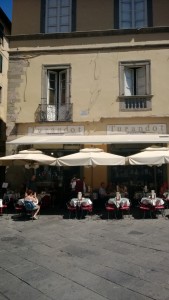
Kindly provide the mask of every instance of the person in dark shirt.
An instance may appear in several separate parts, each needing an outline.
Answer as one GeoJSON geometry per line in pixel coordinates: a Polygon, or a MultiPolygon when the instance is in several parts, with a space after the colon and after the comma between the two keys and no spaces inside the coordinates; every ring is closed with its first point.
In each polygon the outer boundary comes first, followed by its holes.
{"type": "Polygon", "coordinates": [[[31,190],[36,193],[37,191],[37,189],[36,176],[34,175],[33,174],[31,178],[28,182],[26,188],[26,190],[31,190]]]}
{"type": "Polygon", "coordinates": [[[79,178],[76,179],[76,184],[75,188],[76,196],[78,193],[79,192],[83,193],[83,181],[79,178]]]}

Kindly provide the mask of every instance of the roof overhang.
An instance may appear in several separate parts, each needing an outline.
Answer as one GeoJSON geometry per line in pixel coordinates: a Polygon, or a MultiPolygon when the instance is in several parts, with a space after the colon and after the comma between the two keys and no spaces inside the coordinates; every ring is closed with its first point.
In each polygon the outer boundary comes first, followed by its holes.
{"type": "Polygon", "coordinates": [[[50,144],[132,144],[141,143],[139,144],[145,143],[149,144],[156,143],[169,143],[169,134],[114,134],[112,135],[27,135],[19,137],[13,140],[7,142],[7,144],[17,144],[22,145],[27,144],[25,145],[31,144],[29,145],[50,144]]]}

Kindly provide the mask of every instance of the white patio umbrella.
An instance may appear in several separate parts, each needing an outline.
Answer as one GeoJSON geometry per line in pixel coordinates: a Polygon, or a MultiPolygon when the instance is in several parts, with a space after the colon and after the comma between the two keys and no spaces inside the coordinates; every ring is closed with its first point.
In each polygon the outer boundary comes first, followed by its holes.
{"type": "Polygon", "coordinates": [[[160,166],[163,164],[169,163],[169,148],[167,147],[163,147],[153,146],[151,147],[145,148],[145,149],[138,153],[127,157],[126,160],[129,164],[134,165],[143,165],[154,166],[154,183],[156,189],[157,187],[156,171],[156,167],[160,166]]]}
{"type": "Polygon", "coordinates": [[[106,165],[124,165],[125,163],[125,157],[105,152],[101,149],[97,148],[83,148],[85,149],[81,149],[78,153],[76,153],[58,158],[58,162],[60,166],[85,166],[92,167],[91,170],[91,185],[93,188],[93,168],[97,165],[101,165],[99,166],[106,165]]]}
{"type": "Polygon", "coordinates": [[[28,149],[30,150],[25,150],[21,151],[17,154],[1,157],[0,158],[0,166],[6,166],[21,165],[25,165],[26,168],[36,168],[40,165],[48,165],[54,162],[57,166],[57,159],[51,156],[46,155],[41,152],[43,151],[32,149],[28,149]]]}
{"type": "Polygon", "coordinates": [[[169,148],[167,147],[161,147],[151,146],[153,147],[149,147],[136,154],[128,156],[126,159],[127,162],[132,165],[150,165],[150,166],[154,165],[159,166],[166,163],[169,163],[169,148]]]}
{"type": "Polygon", "coordinates": [[[109,153],[105,152],[101,149],[97,148],[85,148],[83,149],[82,149],[77,153],[72,154],[68,155],[58,158],[58,162],[60,166],[87,166],[106,165],[124,165],[125,163],[125,157],[109,153]]]}

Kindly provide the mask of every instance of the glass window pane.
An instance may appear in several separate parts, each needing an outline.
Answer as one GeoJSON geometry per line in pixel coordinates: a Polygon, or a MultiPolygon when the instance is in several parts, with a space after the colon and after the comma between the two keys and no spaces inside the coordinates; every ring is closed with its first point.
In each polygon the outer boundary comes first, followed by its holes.
{"type": "Polygon", "coordinates": [[[48,7],[54,7],[58,6],[58,0],[48,0],[48,7]]]}
{"type": "Polygon", "coordinates": [[[132,26],[132,4],[131,0],[124,0],[120,2],[121,6],[120,4],[120,28],[131,28],[132,26]]]}
{"type": "Polygon", "coordinates": [[[58,31],[57,28],[58,27],[48,27],[48,33],[56,33],[58,31]]]}
{"type": "Polygon", "coordinates": [[[49,90],[49,103],[50,105],[54,105],[55,103],[55,91],[51,90],[49,90]]]}
{"type": "Polygon", "coordinates": [[[138,68],[136,74],[136,94],[139,95],[145,95],[146,93],[146,71],[145,67],[140,67],[142,68],[138,68]]]}
{"type": "Polygon", "coordinates": [[[146,11],[146,5],[145,0],[135,0],[134,10],[135,20],[135,27],[142,27],[147,25],[146,22],[147,24],[146,11]]]}
{"type": "Polygon", "coordinates": [[[67,73],[64,72],[60,73],[60,101],[61,105],[65,104],[66,102],[66,74],[67,73]]]}
{"type": "Polygon", "coordinates": [[[146,16],[147,10],[147,0],[120,0],[120,4],[119,8],[120,8],[119,12],[120,24],[120,28],[135,28],[147,26],[147,14],[146,16]]]}
{"type": "Polygon", "coordinates": [[[69,32],[70,31],[69,26],[61,26],[60,28],[60,32],[69,32]]]}
{"type": "Polygon", "coordinates": [[[50,73],[49,76],[49,87],[55,89],[55,74],[50,73]]]}
{"type": "Polygon", "coordinates": [[[66,26],[64,25],[68,26],[69,24],[69,17],[61,17],[60,20],[60,26],[66,26]]]}
{"type": "Polygon", "coordinates": [[[64,6],[70,6],[70,0],[62,0],[61,3],[62,8],[64,6]]]}
{"type": "Polygon", "coordinates": [[[61,11],[61,16],[69,15],[69,7],[67,8],[66,6],[65,8],[61,8],[60,13],[61,11]]]}
{"type": "Polygon", "coordinates": [[[53,17],[57,15],[58,11],[56,8],[53,8],[48,10],[48,15],[49,17],[53,17]]]}
{"type": "Polygon", "coordinates": [[[47,2],[47,6],[46,25],[46,29],[48,33],[61,32],[70,32],[71,26],[71,1],[73,0],[46,0],[47,2]]]}
{"type": "Polygon", "coordinates": [[[57,19],[55,18],[49,18],[48,21],[48,25],[51,26],[56,26],[57,24],[57,19]]]}

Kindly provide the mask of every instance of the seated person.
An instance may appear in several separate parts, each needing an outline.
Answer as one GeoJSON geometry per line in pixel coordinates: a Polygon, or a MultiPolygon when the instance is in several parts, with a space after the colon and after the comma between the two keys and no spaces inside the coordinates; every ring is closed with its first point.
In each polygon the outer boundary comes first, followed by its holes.
{"type": "Polygon", "coordinates": [[[77,196],[79,192],[83,193],[83,181],[79,178],[77,178],[76,181],[75,189],[76,195],[77,196]]]}
{"type": "Polygon", "coordinates": [[[165,192],[166,194],[168,191],[168,184],[165,180],[165,183],[164,181],[160,188],[160,196],[163,197],[165,192]]]}
{"type": "Polygon", "coordinates": [[[106,197],[107,195],[106,188],[105,187],[105,183],[103,182],[101,182],[99,189],[99,197],[102,198],[106,197]]]}
{"type": "Polygon", "coordinates": [[[110,184],[109,182],[106,188],[107,195],[108,194],[112,196],[115,196],[116,192],[115,188],[112,183],[111,181],[110,184]]]}
{"type": "Polygon", "coordinates": [[[24,201],[32,202],[33,206],[32,207],[32,218],[35,220],[37,220],[37,215],[40,209],[40,206],[38,204],[38,198],[36,196],[36,192],[35,194],[32,190],[28,190],[25,194],[25,197],[24,201]]]}

